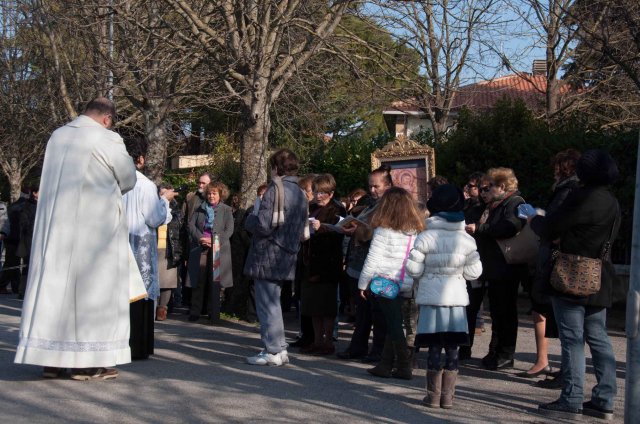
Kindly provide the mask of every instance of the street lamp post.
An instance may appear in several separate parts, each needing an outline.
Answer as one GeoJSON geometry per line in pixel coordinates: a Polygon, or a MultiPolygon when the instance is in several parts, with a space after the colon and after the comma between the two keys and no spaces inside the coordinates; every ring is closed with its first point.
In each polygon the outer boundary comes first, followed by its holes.
{"type": "Polygon", "coordinates": [[[629,291],[627,297],[626,324],[627,348],[625,394],[625,413],[624,420],[625,424],[636,424],[640,422],[640,304],[640,132],[639,135],[639,147],[637,160],[632,239],[631,262],[629,291]]]}

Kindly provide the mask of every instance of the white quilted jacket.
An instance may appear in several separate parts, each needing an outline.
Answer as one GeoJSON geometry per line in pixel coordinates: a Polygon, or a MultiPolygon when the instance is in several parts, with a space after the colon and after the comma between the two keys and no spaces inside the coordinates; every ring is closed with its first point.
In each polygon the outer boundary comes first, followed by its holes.
{"type": "MultiPolygon", "coordinates": [[[[416,239],[415,233],[411,234],[407,234],[387,228],[378,227],[374,231],[368,254],[366,259],[359,279],[358,288],[361,290],[366,290],[372,277],[376,274],[388,276],[395,279],[399,279],[404,260],[407,252],[407,245],[411,239],[411,245],[416,239]]],[[[401,294],[406,295],[410,295],[413,285],[413,279],[405,271],[405,277],[401,289],[401,294]]]]}
{"type": "Polygon", "coordinates": [[[464,231],[465,222],[449,222],[439,216],[434,216],[427,219],[426,224],[427,229],[418,235],[406,266],[408,274],[419,280],[418,290],[416,296],[416,304],[421,305],[448,306],[465,306],[469,304],[469,300],[465,280],[475,280],[482,274],[482,266],[474,239],[464,231]]]}

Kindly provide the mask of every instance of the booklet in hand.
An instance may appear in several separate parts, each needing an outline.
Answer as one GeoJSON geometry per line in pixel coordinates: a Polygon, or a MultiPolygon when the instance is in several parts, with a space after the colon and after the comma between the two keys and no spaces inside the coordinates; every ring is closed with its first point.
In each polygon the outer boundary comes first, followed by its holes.
{"type": "Polygon", "coordinates": [[[335,224],[329,224],[323,223],[322,226],[332,231],[343,233],[345,227],[351,226],[352,223],[355,223],[357,225],[364,225],[365,227],[369,227],[368,223],[355,217],[351,216],[344,217],[346,218],[341,218],[339,222],[335,224]]]}

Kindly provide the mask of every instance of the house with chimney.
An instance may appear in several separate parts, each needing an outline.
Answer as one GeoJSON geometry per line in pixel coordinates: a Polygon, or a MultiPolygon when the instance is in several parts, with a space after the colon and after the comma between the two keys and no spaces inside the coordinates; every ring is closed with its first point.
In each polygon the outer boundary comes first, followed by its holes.
{"type": "MultiPolygon", "coordinates": [[[[454,97],[447,127],[454,129],[460,110],[465,107],[476,112],[491,110],[497,102],[503,98],[520,99],[534,112],[544,113],[546,105],[546,93],[548,81],[546,74],[546,62],[542,60],[533,60],[532,73],[516,73],[463,86],[459,88],[454,97]]],[[[426,112],[417,99],[410,98],[408,99],[394,101],[383,110],[383,116],[389,133],[398,137],[402,136],[410,138],[412,135],[433,128],[426,112]]],[[[560,95],[564,97],[569,91],[569,86],[560,81],[560,95]]]]}

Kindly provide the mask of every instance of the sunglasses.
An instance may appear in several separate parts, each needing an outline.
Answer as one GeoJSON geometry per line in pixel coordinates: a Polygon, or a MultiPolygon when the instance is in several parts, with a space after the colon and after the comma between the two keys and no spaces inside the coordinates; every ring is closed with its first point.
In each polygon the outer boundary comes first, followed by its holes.
{"type": "Polygon", "coordinates": [[[479,188],[479,191],[484,193],[485,192],[489,192],[492,187],[494,187],[491,185],[487,185],[489,186],[484,186],[479,188]]]}

